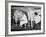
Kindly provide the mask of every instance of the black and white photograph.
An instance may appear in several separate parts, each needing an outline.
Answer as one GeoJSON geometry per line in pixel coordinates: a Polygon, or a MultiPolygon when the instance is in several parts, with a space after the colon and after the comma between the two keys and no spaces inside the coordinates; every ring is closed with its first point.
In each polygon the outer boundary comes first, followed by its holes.
{"type": "Polygon", "coordinates": [[[41,30],[41,7],[29,6],[18,6],[12,5],[11,8],[11,31],[19,31],[32,30],[41,30]]]}
{"type": "Polygon", "coordinates": [[[43,31],[43,5],[41,4],[30,4],[26,3],[28,4],[24,3],[8,3],[8,34],[27,34],[31,33],[29,34],[36,33],[42,33],[43,31]]]}

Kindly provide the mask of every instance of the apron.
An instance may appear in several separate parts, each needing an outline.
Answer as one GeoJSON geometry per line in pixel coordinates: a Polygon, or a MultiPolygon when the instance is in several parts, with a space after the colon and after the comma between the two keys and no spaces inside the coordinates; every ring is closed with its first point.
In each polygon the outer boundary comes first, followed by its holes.
{"type": "Polygon", "coordinates": [[[26,15],[23,15],[21,19],[20,17],[20,26],[22,26],[22,25],[27,23],[27,19],[26,15]]]}

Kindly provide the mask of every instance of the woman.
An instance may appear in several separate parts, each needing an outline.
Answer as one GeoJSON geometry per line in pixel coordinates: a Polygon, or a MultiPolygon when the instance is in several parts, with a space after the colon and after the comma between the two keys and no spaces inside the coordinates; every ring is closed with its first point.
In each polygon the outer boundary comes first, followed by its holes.
{"type": "MultiPolygon", "coordinates": [[[[17,23],[19,18],[20,22],[20,25],[18,25],[22,27],[23,23],[24,24],[26,25],[27,21],[27,18],[26,13],[21,10],[16,10],[14,13],[13,19],[14,18],[16,23],[17,23]]],[[[17,25],[16,24],[16,26],[17,26],[17,25]]]]}

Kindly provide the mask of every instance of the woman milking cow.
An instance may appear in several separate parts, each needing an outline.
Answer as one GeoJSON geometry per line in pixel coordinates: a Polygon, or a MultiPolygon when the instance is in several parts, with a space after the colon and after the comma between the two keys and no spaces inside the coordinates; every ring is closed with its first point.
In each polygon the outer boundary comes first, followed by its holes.
{"type": "Polygon", "coordinates": [[[14,11],[14,13],[13,19],[14,19],[16,23],[15,25],[18,26],[22,27],[24,24],[25,28],[27,23],[28,23],[28,16],[26,12],[22,10],[18,10],[14,11]],[[18,25],[18,23],[19,23],[19,24],[18,25]]]}

